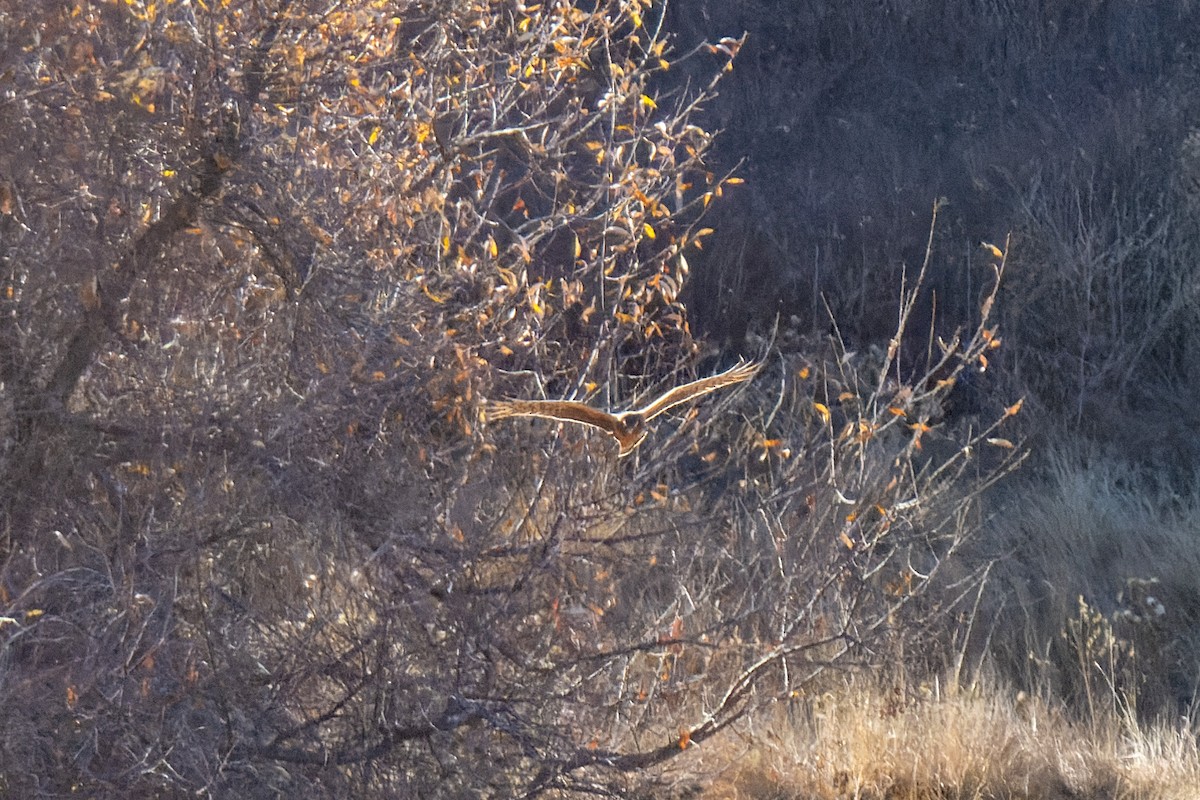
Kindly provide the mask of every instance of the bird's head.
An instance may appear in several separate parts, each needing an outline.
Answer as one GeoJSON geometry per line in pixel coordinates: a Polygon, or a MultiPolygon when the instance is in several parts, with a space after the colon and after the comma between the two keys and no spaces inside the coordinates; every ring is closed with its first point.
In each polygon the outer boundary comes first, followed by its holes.
{"type": "Polygon", "coordinates": [[[620,444],[620,457],[624,457],[632,453],[647,435],[646,419],[643,415],[633,412],[627,412],[616,416],[617,428],[612,432],[620,444]]]}
{"type": "Polygon", "coordinates": [[[617,416],[619,422],[627,433],[636,435],[645,433],[646,429],[646,420],[642,414],[635,412],[626,412],[617,416]]]}

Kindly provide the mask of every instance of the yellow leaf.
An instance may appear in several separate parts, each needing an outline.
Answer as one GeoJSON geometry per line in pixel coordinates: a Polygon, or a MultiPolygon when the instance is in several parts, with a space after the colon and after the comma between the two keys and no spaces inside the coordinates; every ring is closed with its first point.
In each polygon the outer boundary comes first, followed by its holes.
{"type": "Polygon", "coordinates": [[[829,424],[831,420],[830,410],[824,404],[817,402],[813,403],[814,408],[826,424],[829,424]]]}
{"type": "Polygon", "coordinates": [[[648,96],[643,93],[640,97],[640,102],[644,108],[653,110],[658,108],[655,101],[648,96]]]}
{"type": "Polygon", "coordinates": [[[981,247],[987,251],[991,255],[995,258],[1000,259],[1004,259],[1004,252],[999,248],[993,244],[986,242],[981,242],[981,247]]]}
{"type": "Polygon", "coordinates": [[[644,223],[643,228],[645,235],[652,240],[656,238],[656,233],[653,227],[648,223],[644,223]]]}
{"type": "Polygon", "coordinates": [[[448,299],[449,295],[439,297],[431,292],[427,286],[423,284],[421,287],[423,293],[431,300],[435,303],[440,304],[444,303],[448,299]]]}
{"type": "Polygon", "coordinates": [[[848,549],[852,550],[854,549],[854,545],[853,541],[849,538],[845,532],[839,532],[839,538],[843,545],[848,549]]]}
{"type": "Polygon", "coordinates": [[[500,266],[497,270],[498,275],[504,283],[508,291],[515,294],[518,290],[519,286],[516,275],[510,270],[500,266]]]}
{"type": "Polygon", "coordinates": [[[381,126],[375,126],[371,132],[368,138],[368,145],[374,145],[378,139],[380,135],[381,131],[381,126]]]}
{"type": "Polygon", "coordinates": [[[744,184],[744,179],[740,177],[731,177],[726,180],[726,184],[735,185],[744,184]]]}

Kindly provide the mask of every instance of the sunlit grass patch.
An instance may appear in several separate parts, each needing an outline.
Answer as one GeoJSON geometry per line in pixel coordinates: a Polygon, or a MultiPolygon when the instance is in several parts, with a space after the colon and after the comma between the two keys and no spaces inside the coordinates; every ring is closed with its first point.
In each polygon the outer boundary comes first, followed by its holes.
{"type": "Polygon", "coordinates": [[[905,687],[861,678],[761,717],[698,757],[695,765],[721,773],[700,796],[707,798],[763,798],[825,800],[840,798],[992,800],[1064,800],[1068,798],[1109,798],[1157,800],[1193,799],[1200,780],[1200,754],[1193,731],[1169,723],[1141,725],[1131,718],[1108,715],[1085,722],[1069,718],[1054,703],[990,682],[973,691],[946,695],[935,686],[905,687]]]}

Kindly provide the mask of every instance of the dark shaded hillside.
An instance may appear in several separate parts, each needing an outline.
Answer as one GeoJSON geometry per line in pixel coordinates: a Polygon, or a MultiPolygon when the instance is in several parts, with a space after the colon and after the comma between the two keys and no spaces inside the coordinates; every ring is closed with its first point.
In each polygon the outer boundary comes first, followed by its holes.
{"type": "MultiPolygon", "coordinates": [[[[723,241],[696,260],[689,305],[696,328],[735,340],[780,312],[804,329],[828,329],[823,294],[853,347],[888,336],[902,264],[911,269],[922,260],[929,203],[946,197],[932,279],[939,332],[967,322],[980,288],[978,243],[1017,233],[1008,307],[1009,354],[1030,369],[1072,372],[1096,345],[1118,348],[1134,336],[1152,336],[1120,363],[1055,387],[1035,383],[1041,397],[1078,422],[1081,394],[1115,390],[1124,398],[1138,381],[1175,381],[1190,372],[1192,314],[1160,305],[1165,294],[1177,294],[1186,275],[1147,286],[1148,274],[1172,270],[1172,253],[1196,244],[1194,201],[1200,165],[1185,145],[1200,120],[1200,9],[1188,2],[944,2],[933,0],[870,3],[792,2],[721,3],[710,0],[681,0],[670,6],[667,22],[684,47],[702,39],[749,32],[740,57],[709,110],[711,127],[722,128],[717,157],[731,165],[743,159],[747,185],[719,210],[723,241]],[[1118,275],[1124,284],[1118,288],[1082,268],[1118,275]],[[1046,315],[1069,316],[1061,327],[1042,325],[1046,315]],[[1096,327],[1124,342],[1100,341],[1096,327]],[[1066,360],[1046,356],[1055,347],[1067,352],[1066,360]]],[[[932,293],[924,304],[927,319],[935,316],[932,293]]]]}

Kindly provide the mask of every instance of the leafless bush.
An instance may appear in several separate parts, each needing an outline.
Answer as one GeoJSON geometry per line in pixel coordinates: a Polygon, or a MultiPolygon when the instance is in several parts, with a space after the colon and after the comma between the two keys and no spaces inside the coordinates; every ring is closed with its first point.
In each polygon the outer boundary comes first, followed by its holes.
{"type": "Polygon", "coordinates": [[[1020,334],[1016,360],[1020,374],[1045,405],[1058,412],[1077,429],[1103,431],[1120,417],[1180,382],[1187,358],[1187,332],[1195,327],[1194,303],[1200,290],[1186,257],[1195,229],[1169,193],[1124,193],[1118,188],[1105,189],[1092,177],[1067,172],[1048,185],[1036,181],[1025,199],[1025,234],[1029,249],[1015,272],[1010,319],[1020,334]]]}
{"type": "MultiPolygon", "coordinates": [[[[965,340],[948,344],[941,358],[918,380],[898,381],[895,349],[860,355],[813,342],[804,356],[783,356],[748,389],[721,401],[712,425],[664,430],[627,464],[588,455],[607,441],[570,427],[551,439],[556,454],[547,459],[524,442],[548,429],[540,422],[514,433],[511,422],[499,432],[488,480],[513,472],[517,477],[499,496],[510,510],[501,513],[485,498],[459,512],[465,541],[499,540],[489,553],[535,558],[565,572],[533,618],[545,632],[533,663],[560,665],[551,696],[572,692],[582,703],[570,715],[583,741],[570,756],[547,760],[544,773],[566,780],[587,766],[635,770],[664,761],[688,746],[699,745],[751,711],[806,690],[829,669],[878,663],[971,602],[976,577],[946,569],[974,529],[979,491],[1008,467],[1013,445],[996,435],[996,425],[1019,410],[1015,403],[997,420],[944,445],[932,427],[942,397],[964,369],[979,368],[998,341],[994,330],[983,326],[965,340]]],[[[897,342],[914,301],[910,293],[904,302],[897,342]]]]}
{"type": "MultiPolygon", "coordinates": [[[[565,2],[530,7],[471,3],[190,5],[145,3],[5,11],[0,69],[13,77],[0,127],[0,223],[6,240],[3,311],[0,603],[0,776],[12,794],[203,792],[226,796],[535,795],[553,790],[612,791],[830,666],[868,661],[965,537],[972,490],[961,483],[982,448],[1009,452],[990,426],[927,458],[939,397],[1000,343],[984,296],[979,327],[935,350],[929,373],[912,380],[897,367],[896,345],[869,358],[831,349],[802,364],[772,360],[768,393],[723,397],[726,424],[670,426],[632,461],[615,461],[579,431],[480,428],[481,393],[528,391],[623,398],[698,367],[678,293],[688,270],[682,253],[707,236],[698,218],[728,182],[703,165],[711,137],[688,120],[704,96],[659,88],[670,59],[654,11],[638,0],[613,1],[585,11],[565,2]]],[[[727,63],[741,43],[727,39],[703,50],[727,63]]],[[[916,290],[905,289],[898,336],[910,321],[916,290]]]]}

